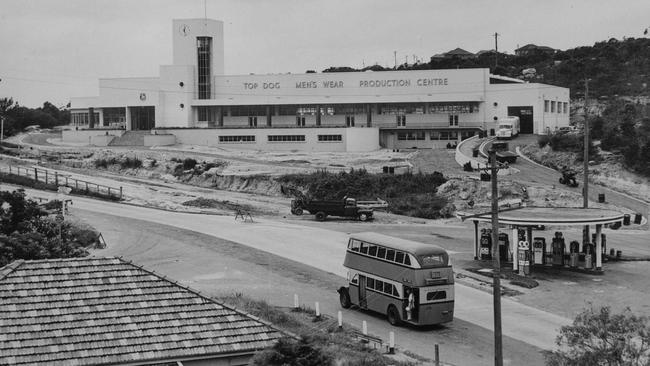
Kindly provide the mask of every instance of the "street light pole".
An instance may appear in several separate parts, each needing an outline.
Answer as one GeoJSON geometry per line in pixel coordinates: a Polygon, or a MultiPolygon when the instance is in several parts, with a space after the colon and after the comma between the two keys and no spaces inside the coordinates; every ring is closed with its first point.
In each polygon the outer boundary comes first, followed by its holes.
{"type": "Polygon", "coordinates": [[[492,226],[492,247],[493,269],[493,300],[494,322],[494,335],[495,341],[494,345],[495,349],[494,358],[495,359],[494,366],[503,366],[502,343],[501,314],[501,309],[500,274],[500,264],[498,236],[498,203],[497,170],[496,152],[492,147],[489,151],[491,170],[492,208],[491,222],[492,226]]]}

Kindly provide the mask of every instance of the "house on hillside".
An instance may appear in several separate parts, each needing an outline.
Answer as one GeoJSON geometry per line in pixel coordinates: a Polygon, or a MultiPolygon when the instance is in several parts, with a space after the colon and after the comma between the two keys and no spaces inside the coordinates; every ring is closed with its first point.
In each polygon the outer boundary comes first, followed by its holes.
{"type": "Polygon", "coordinates": [[[246,365],[255,352],[273,345],[283,334],[266,322],[220,303],[166,278],[119,258],[77,258],[72,259],[16,261],[0,269],[0,365],[246,365]]]}
{"type": "Polygon", "coordinates": [[[452,50],[445,53],[439,54],[437,54],[431,57],[432,60],[439,59],[454,58],[467,59],[474,58],[477,56],[476,55],[472,53],[460,48],[457,48],[452,50]]]}
{"type": "Polygon", "coordinates": [[[525,56],[533,54],[546,54],[550,55],[554,54],[557,50],[550,47],[544,46],[539,46],[532,44],[528,44],[515,50],[515,56],[525,56]]]}

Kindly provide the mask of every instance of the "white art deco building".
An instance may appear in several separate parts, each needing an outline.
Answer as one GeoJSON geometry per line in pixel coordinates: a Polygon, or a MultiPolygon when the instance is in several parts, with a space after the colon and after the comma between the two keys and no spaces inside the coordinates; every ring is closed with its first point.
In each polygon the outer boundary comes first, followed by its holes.
{"type": "Polygon", "coordinates": [[[461,69],[405,71],[246,75],[224,75],[223,22],[210,19],[178,19],[173,21],[173,61],[171,65],[161,65],[158,77],[99,79],[99,96],[71,98],[72,123],[80,128],[63,136],[65,140],[88,139],[94,135],[120,135],[127,131],[151,131],[152,137],[144,144],[167,144],[178,143],[264,150],[341,151],[370,151],[381,148],[434,148],[472,136],[481,130],[489,132],[501,117],[520,116],[521,132],[541,134],[569,124],[569,89],[536,83],[525,83],[519,80],[490,74],[489,69],[461,69]]]}

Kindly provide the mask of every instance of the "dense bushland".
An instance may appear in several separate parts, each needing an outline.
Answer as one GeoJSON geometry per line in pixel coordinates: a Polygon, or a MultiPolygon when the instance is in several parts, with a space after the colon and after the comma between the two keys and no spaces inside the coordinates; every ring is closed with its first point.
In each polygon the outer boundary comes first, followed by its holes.
{"type": "Polygon", "coordinates": [[[277,179],[282,183],[305,188],[306,194],[313,199],[324,200],[337,200],[346,197],[353,197],[359,200],[373,200],[380,198],[389,202],[389,211],[394,213],[425,218],[439,218],[449,215],[444,209],[448,202],[445,198],[436,195],[436,188],[447,181],[441,173],[437,172],[429,174],[418,173],[394,174],[370,174],[364,168],[348,172],[332,173],[325,171],[320,171],[309,174],[295,174],[283,176],[277,179]]]}

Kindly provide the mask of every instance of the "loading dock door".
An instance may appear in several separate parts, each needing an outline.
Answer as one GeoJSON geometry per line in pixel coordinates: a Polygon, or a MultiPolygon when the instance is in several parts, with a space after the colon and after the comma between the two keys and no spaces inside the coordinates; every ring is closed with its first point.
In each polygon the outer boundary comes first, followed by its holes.
{"type": "Polygon", "coordinates": [[[520,133],[525,134],[531,134],[534,132],[533,111],[533,106],[516,106],[512,107],[508,106],[508,116],[515,116],[519,117],[520,121],[520,133]]]}

